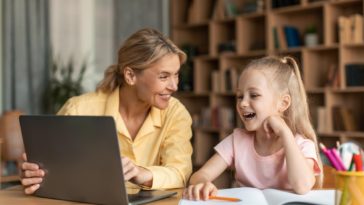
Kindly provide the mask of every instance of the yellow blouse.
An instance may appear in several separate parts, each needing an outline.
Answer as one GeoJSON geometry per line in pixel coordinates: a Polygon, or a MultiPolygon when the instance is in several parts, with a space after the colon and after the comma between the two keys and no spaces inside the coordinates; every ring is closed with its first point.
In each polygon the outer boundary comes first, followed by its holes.
{"type": "MultiPolygon", "coordinates": [[[[192,134],[191,126],[192,120],[186,108],[175,98],[170,99],[168,107],[162,110],[152,107],[142,126],[133,141],[129,133],[119,112],[119,89],[117,89],[109,94],[98,92],[89,93],[69,99],[63,106],[58,113],[58,115],[98,115],[111,116],[114,118],[118,134],[119,146],[121,155],[130,158],[136,165],[141,166],[151,171],[153,175],[153,183],[151,189],[157,189],[180,188],[185,186],[192,171],[192,161],[191,163],[192,147],[190,141],[192,134]]],[[[131,183],[127,183],[127,187],[132,189],[131,183]]]]}

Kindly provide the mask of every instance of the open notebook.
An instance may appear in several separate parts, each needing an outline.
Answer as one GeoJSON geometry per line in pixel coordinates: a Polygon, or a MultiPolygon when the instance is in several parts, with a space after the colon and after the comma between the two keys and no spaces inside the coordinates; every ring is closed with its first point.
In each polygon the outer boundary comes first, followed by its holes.
{"type": "Polygon", "coordinates": [[[335,201],[335,190],[314,190],[304,195],[292,194],[294,193],[272,189],[266,189],[262,190],[254,188],[244,187],[239,188],[223,189],[218,191],[218,196],[232,197],[241,199],[241,202],[226,202],[217,200],[199,201],[180,200],[179,205],[215,205],[213,204],[220,205],[271,205],[287,205],[292,204],[323,205],[333,205],[335,201]]]}

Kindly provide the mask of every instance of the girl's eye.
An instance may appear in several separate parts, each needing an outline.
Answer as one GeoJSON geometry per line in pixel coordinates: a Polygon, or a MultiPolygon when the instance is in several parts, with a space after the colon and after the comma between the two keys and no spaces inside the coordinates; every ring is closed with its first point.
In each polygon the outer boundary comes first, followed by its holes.
{"type": "Polygon", "coordinates": [[[244,96],[242,95],[238,95],[237,98],[237,100],[243,100],[244,96]]]}
{"type": "Polygon", "coordinates": [[[255,98],[259,96],[258,94],[251,94],[251,98],[255,98]]]}

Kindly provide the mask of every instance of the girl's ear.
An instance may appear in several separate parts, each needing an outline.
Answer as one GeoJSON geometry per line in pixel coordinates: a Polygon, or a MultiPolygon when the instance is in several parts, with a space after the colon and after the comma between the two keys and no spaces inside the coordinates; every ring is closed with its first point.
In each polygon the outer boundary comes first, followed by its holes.
{"type": "Polygon", "coordinates": [[[281,98],[280,104],[279,107],[279,111],[282,113],[286,111],[289,107],[291,104],[291,96],[287,94],[284,94],[281,98]]]}
{"type": "Polygon", "coordinates": [[[133,69],[130,68],[130,67],[126,67],[123,69],[124,73],[124,78],[125,82],[129,85],[134,85],[136,80],[136,77],[134,72],[133,69]]]}

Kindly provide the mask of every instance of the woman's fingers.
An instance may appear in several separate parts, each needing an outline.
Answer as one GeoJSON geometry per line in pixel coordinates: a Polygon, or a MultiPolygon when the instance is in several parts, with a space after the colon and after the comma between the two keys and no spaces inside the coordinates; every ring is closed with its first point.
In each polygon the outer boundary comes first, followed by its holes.
{"type": "Polygon", "coordinates": [[[43,170],[38,169],[38,170],[33,171],[31,170],[27,170],[23,171],[23,177],[27,178],[36,177],[43,177],[45,175],[43,170]]]}
{"type": "Polygon", "coordinates": [[[43,181],[43,178],[37,177],[39,178],[25,178],[21,179],[21,182],[23,186],[27,186],[39,184],[43,181]]]}
{"type": "Polygon", "coordinates": [[[22,159],[23,161],[27,161],[27,157],[26,153],[23,153],[22,155],[22,159]]]}
{"type": "Polygon", "coordinates": [[[126,173],[124,171],[124,180],[128,181],[129,180],[136,176],[138,173],[138,169],[134,166],[135,167],[131,167],[126,173]]]}
{"type": "Polygon", "coordinates": [[[128,181],[129,180],[137,175],[138,171],[137,167],[134,164],[131,160],[125,157],[123,157],[122,160],[123,172],[124,176],[124,180],[128,181]]]}
{"type": "Polygon", "coordinates": [[[39,170],[39,166],[38,165],[34,163],[24,162],[24,164],[23,162],[21,166],[22,170],[26,171],[24,170],[31,170],[36,171],[34,170],[39,170]]]}
{"type": "Polygon", "coordinates": [[[33,194],[35,191],[39,189],[40,185],[39,184],[35,184],[35,185],[30,186],[24,189],[24,193],[30,195],[28,194],[33,194]]]}

